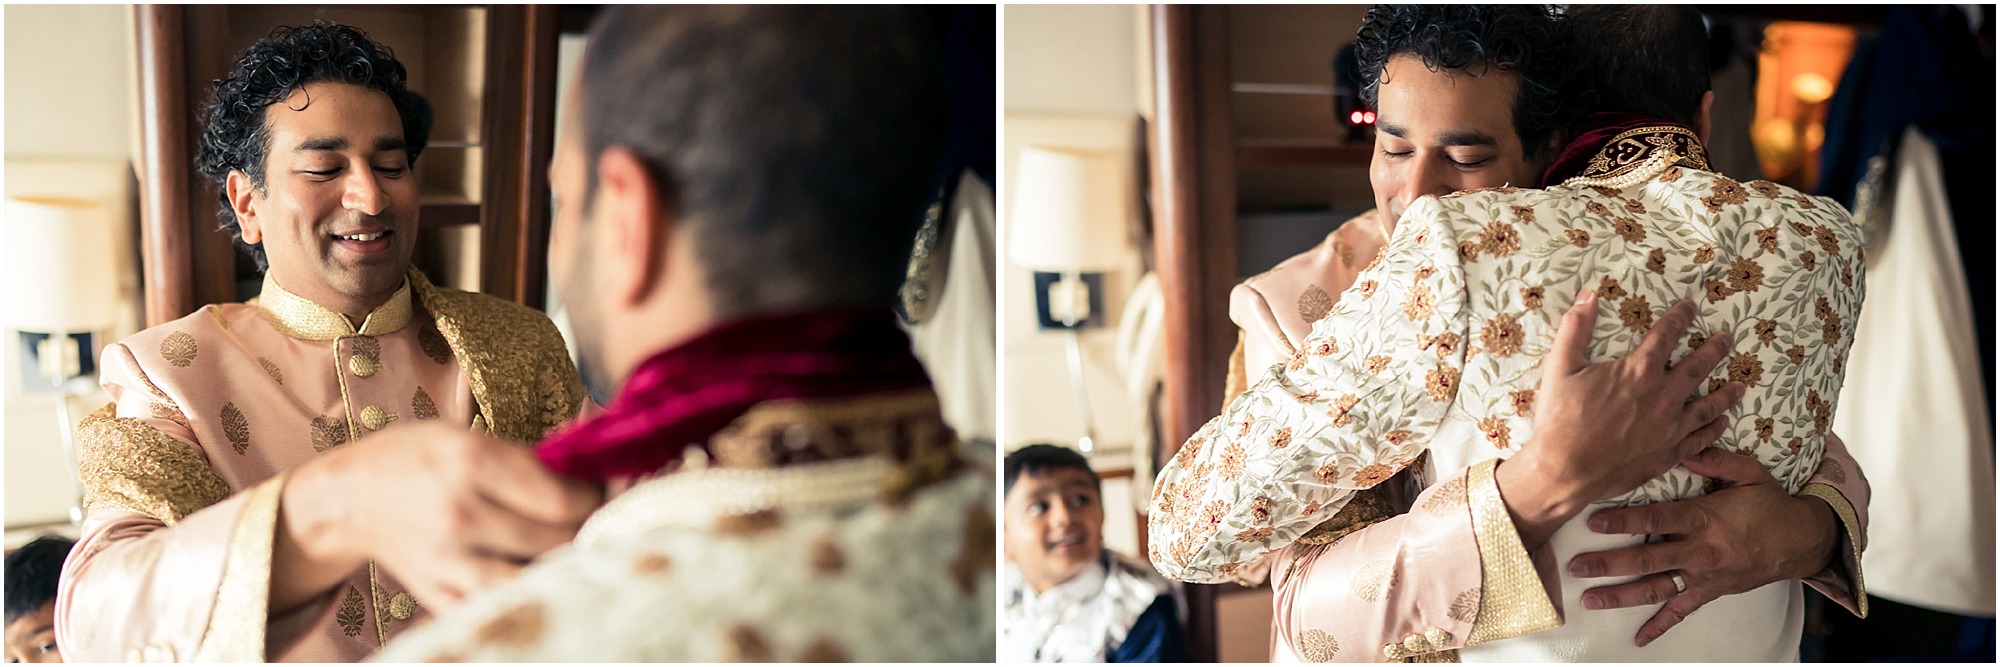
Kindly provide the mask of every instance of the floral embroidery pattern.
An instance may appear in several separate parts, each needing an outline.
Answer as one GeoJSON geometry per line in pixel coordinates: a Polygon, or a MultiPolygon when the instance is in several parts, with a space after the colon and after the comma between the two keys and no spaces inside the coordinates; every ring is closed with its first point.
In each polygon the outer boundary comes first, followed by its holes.
{"type": "Polygon", "coordinates": [[[1318,286],[1314,285],[1307,288],[1298,298],[1297,309],[1300,316],[1306,323],[1314,322],[1324,317],[1333,309],[1333,299],[1326,291],[1318,286]]]}
{"type": "Polygon", "coordinates": [[[249,445],[250,430],[247,420],[242,412],[231,402],[225,404],[219,415],[226,439],[230,442],[232,449],[239,455],[245,453],[249,445]]]}
{"type": "Polygon", "coordinates": [[[1448,610],[1447,615],[1454,620],[1469,624],[1474,623],[1477,617],[1481,595],[1480,589],[1474,588],[1462,592],[1455,597],[1448,610]]]}
{"type": "MultiPolygon", "coordinates": [[[[1751,389],[1730,417],[1722,446],[1750,450],[1792,491],[1817,468],[1859,307],[1862,270],[1858,228],[1839,210],[1772,183],[1742,184],[1685,164],[1620,187],[1591,186],[1464,194],[1413,202],[1381,254],[1295,348],[1305,352],[1236,399],[1223,414],[1193,438],[1242,443],[1241,455],[1213,443],[1175,461],[1160,473],[1153,504],[1168,520],[1151,523],[1161,572],[1184,581],[1213,581],[1224,565],[1245,563],[1297,540],[1329,513],[1343,509],[1358,489],[1378,484],[1428,448],[1439,472],[1517,449],[1530,438],[1540,358],[1577,289],[1592,288],[1605,303],[1589,352],[1594,360],[1628,355],[1671,303],[1692,298],[1700,312],[1676,360],[1724,330],[1745,343],[1704,384],[1710,392],[1733,380],[1751,389]],[[1446,425],[1470,437],[1436,439],[1446,425]]],[[[1700,493],[1700,478],[1677,468],[1610,502],[1625,505],[1673,500],[1700,493]]]]}
{"type": "Polygon", "coordinates": [[[1302,656],[1308,661],[1318,663],[1332,662],[1340,649],[1339,643],[1330,635],[1324,631],[1314,629],[1305,631],[1299,634],[1296,643],[1302,656]]]}
{"type": "Polygon", "coordinates": [[[1390,560],[1379,560],[1363,565],[1354,575],[1350,582],[1351,589],[1357,597],[1368,602],[1377,602],[1382,600],[1399,581],[1401,573],[1390,560]]]}
{"type": "Polygon", "coordinates": [[[1622,323],[1629,330],[1642,335],[1653,325],[1653,315],[1646,298],[1642,295],[1635,295],[1619,303],[1619,315],[1622,323]]]}
{"type": "Polygon", "coordinates": [[[310,424],[312,444],[316,453],[321,453],[345,443],[348,439],[349,434],[344,420],[338,417],[328,416],[314,417],[310,424]]]}
{"type": "Polygon", "coordinates": [[[1484,435],[1489,444],[1497,449],[1506,450],[1511,443],[1511,430],[1505,419],[1496,416],[1483,419],[1478,424],[1480,430],[1484,435]]]}
{"type": "Polygon", "coordinates": [[[1531,414],[1535,397],[1535,389],[1510,392],[1509,397],[1512,408],[1517,416],[1526,417],[1531,414]]]}
{"type": "Polygon", "coordinates": [[[1481,342],[1493,354],[1501,356],[1509,356],[1519,352],[1523,334],[1521,326],[1511,316],[1500,314],[1487,321],[1481,331],[1481,342]]]}
{"type": "Polygon", "coordinates": [[[412,399],[412,414],[419,420],[436,419],[440,414],[439,409],[433,400],[421,386],[415,390],[412,399]]]}
{"type": "Polygon", "coordinates": [[[353,637],[357,636],[361,633],[365,619],[365,604],[362,596],[356,587],[350,584],[346,595],[335,616],[336,623],[341,626],[343,632],[346,636],[353,637]]]}
{"type": "Polygon", "coordinates": [[[176,331],[165,338],[160,345],[160,353],[172,366],[184,368],[191,366],[198,354],[198,343],[194,337],[186,332],[176,331]]]}

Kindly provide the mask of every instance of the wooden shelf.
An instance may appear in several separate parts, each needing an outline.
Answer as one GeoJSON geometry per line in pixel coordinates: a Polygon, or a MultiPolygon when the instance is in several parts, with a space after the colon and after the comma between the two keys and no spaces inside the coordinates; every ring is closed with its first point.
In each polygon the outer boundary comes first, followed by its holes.
{"type": "Polygon", "coordinates": [[[478,204],[466,202],[442,202],[427,202],[420,204],[420,227],[425,228],[435,228],[462,225],[476,225],[480,223],[481,208],[478,204]]]}
{"type": "Polygon", "coordinates": [[[1330,139],[1298,138],[1253,138],[1235,140],[1235,162],[1237,166],[1366,166],[1372,161],[1372,144],[1346,142],[1330,139]]]}

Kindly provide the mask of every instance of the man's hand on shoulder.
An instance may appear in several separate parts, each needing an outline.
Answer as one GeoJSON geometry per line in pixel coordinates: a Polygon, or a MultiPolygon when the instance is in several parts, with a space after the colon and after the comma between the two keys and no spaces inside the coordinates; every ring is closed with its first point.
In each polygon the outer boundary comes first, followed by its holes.
{"type": "Polygon", "coordinates": [[[1678,302],[1660,319],[1630,356],[1591,364],[1587,352],[1598,313],[1598,298],[1586,289],[1560,321],[1553,346],[1542,362],[1542,378],[1534,405],[1534,431],[1531,440],[1495,470],[1496,480],[1525,547],[1533,551],[1591,502],[1620,495],[1669,470],[1718,439],[1727,427],[1726,411],[1742,399],[1746,388],[1736,382],[1696,399],[1694,391],[1727,356],[1733,342],[1727,332],[1718,334],[1674,365],[1669,354],[1697,315],[1692,302],[1678,302]]]}
{"type": "Polygon", "coordinates": [[[1599,511],[1589,519],[1589,528],[1599,533],[1667,536],[1668,541],[1578,555],[1568,565],[1576,577],[1642,576],[1631,583],[1588,589],[1582,597],[1586,609],[1608,609],[1667,603],[1640,629],[1634,641],[1644,647],[1708,602],[1776,582],[1808,577],[1822,570],[1838,552],[1839,532],[1836,519],[1826,503],[1812,497],[1794,498],[1753,458],[1710,447],[1683,463],[1691,471],[1714,480],[1722,487],[1710,494],[1680,501],[1599,511]],[[1678,594],[1672,578],[1680,574],[1687,590],[1678,594]]]}
{"type": "Polygon", "coordinates": [[[409,424],[371,434],[294,470],[283,492],[274,554],[271,610],[277,613],[312,599],[373,558],[434,612],[448,608],[476,589],[515,576],[530,559],[571,540],[582,523],[603,501],[603,490],[556,475],[540,464],[527,448],[458,428],[434,424],[409,424]]]}

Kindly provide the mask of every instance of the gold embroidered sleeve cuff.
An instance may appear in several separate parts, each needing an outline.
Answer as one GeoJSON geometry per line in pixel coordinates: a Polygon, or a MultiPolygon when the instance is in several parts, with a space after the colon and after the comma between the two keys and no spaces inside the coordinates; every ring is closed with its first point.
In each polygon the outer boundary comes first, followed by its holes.
{"type": "Polygon", "coordinates": [[[1474,465],[1468,473],[1469,503],[1482,572],[1481,594],[1478,615],[1466,644],[1471,645],[1559,628],[1564,621],[1552,603],[1535,566],[1524,546],[1500,494],[1494,472],[1496,459],[1474,465]]]}
{"type": "Polygon", "coordinates": [[[230,488],[193,446],[137,419],[116,417],[116,404],[108,405],[83,419],[77,427],[78,472],[82,483],[86,509],[117,507],[131,509],[171,526],[187,515],[230,497],[230,488]]]}
{"type": "Polygon", "coordinates": [[[282,473],[246,492],[249,498],[230,535],[226,559],[214,607],[195,659],[202,662],[262,662],[266,660],[266,633],[273,547],[280,494],[288,475],[282,473]]]}
{"type": "Polygon", "coordinates": [[[1853,506],[1834,486],[1814,481],[1801,488],[1798,495],[1817,498],[1827,503],[1834,513],[1841,526],[1842,538],[1837,562],[1805,580],[1830,598],[1859,617],[1867,617],[1868,606],[1863,577],[1861,556],[1866,546],[1866,537],[1853,506]]]}

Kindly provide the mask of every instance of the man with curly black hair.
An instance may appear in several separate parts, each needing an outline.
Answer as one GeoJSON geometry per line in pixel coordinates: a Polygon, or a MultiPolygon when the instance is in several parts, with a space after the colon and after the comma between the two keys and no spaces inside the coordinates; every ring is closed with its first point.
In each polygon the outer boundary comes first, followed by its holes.
{"type": "Polygon", "coordinates": [[[1171,577],[1191,581],[1254,578],[1273,554],[1279,648],[1302,660],[1433,659],[1451,650],[1467,660],[1796,660],[1798,579],[1841,599],[1859,585],[1855,509],[1867,493],[1826,424],[1860,294],[1851,225],[1837,208],[1763,183],[1740,185],[1706,171],[1699,140],[1706,127],[1706,60],[1690,57],[1685,16],[1619,14],[1589,35],[1570,36],[1545,7],[1378,7],[1370,12],[1359,46],[1380,129],[1373,173],[1380,212],[1343,225],[1324,245],[1238,287],[1231,304],[1254,382],[1231,387],[1232,405],[1193,437],[1158,479],[1152,540],[1154,563],[1171,577]],[[1642,85],[1655,79],[1677,81],[1665,112],[1655,96],[1597,95],[1596,85],[1642,85]],[[1603,49],[1662,55],[1644,60],[1564,56],[1557,50],[1587,39],[1603,49]],[[1805,240],[1825,255],[1788,265],[1774,251],[1805,240]],[[1593,328],[1600,301],[1618,312],[1619,326],[1593,328]],[[1679,621],[1702,629],[1669,635],[1667,645],[1639,652],[1679,621]],[[1818,300],[1816,320],[1781,306],[1818,300]],[[1668,545],[1644,544],[1640,531],[1673,534],[1668,545]],[[1529,74],[1550,67],[1594,70],[1529,74]],[[1732,641],[1707,640],[1726,628],[1732,641]]]}
{"type": "Polygon", "coordinates": [[[545,470],[527,449],[495,440],[456,442],[425,435],[425,428],[478,432],[529,443],[576,414],[584,399],[582,383],[553,324],[539,312],[491,297],[434,286],[410,266],[420,212],[413,166],[427,143],[432,112],[389,49],[352,26],[321,22],[275,30],[243,52],[207,100],[196,167],[217,191],[222,226],[265,273],[261,294],[248,303],[212,305],[109,346],[103,354],[102,383],[114,401],[78,426],[79,460],[88,513],[78,554],[64,568],[54,624],[69,658],[93,661],[137,659],[357,661],[409,626],[570,538],[602,493],[545,470]]]}

